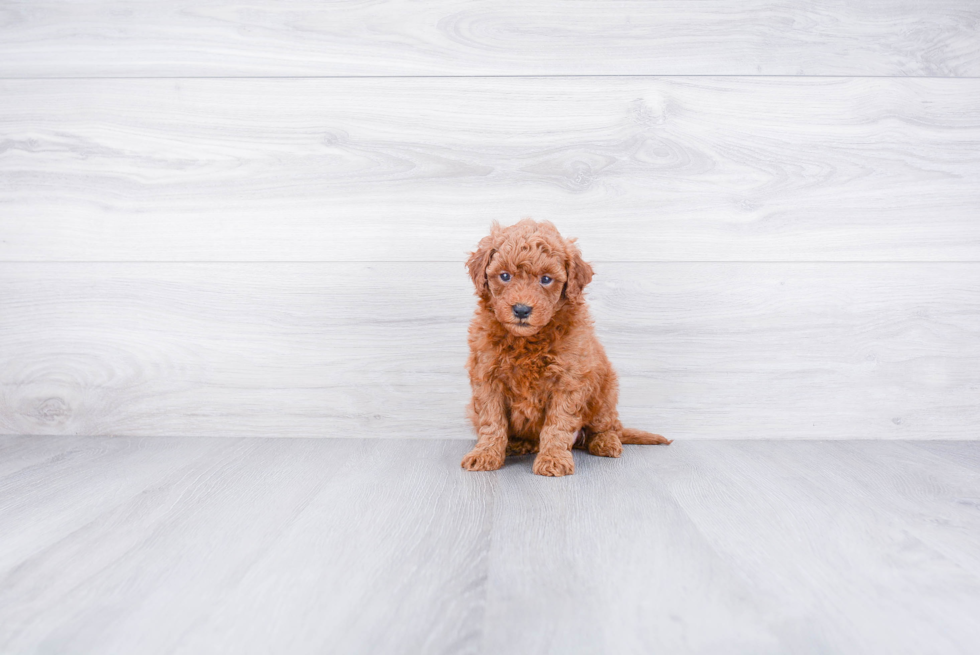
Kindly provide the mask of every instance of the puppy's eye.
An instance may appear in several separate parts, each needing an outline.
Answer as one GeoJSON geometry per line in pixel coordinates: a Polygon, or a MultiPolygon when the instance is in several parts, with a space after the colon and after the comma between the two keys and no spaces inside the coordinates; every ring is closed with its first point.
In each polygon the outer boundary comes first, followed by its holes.
{"type": "Polygon", "coordinates": [[[499,276],[502,281],[505,282],[509,281],[511,279],[511,275],[507,272],[502,272],[499,276]]]}
{"type": "Polygon", "coordinates": [[[546,286],[552,282],[552,278],[546,275],[542,276],[540,281],[542,285],[546,286]]]}

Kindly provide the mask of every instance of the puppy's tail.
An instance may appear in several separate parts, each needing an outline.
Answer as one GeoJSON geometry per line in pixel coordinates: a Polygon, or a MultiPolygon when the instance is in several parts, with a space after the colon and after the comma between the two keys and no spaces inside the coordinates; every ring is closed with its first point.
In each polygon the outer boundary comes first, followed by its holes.
{"type": "Polygon", "coordinates": [[[660,435],[647,432],[635,429],[627,428],[623,428],[621,440],[622,444],[666,445],[673,442],[660,435]]]}

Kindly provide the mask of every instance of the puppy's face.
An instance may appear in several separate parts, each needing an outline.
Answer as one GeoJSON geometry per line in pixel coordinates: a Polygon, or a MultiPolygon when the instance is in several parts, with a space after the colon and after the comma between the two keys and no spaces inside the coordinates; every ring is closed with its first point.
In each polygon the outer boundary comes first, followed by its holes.
{"type": "Polygon", "coordinates": [[[490,235],[482,240],[467,264],[477,290],[499,323],[516,336],[531,336],[539,331],[550,322],[559,308],[566,302],[580,298],[583,287],[592,279],[592,268],[582,260],[579,250],[572,241],[562,238],[552,224],[526,219],[513,226],[502,228],[495,224],[490,235]]]}
{"type": "Polygon", "coordinates": [[[498,321],[512,333],[519,336],[531,336],[549,323],[559,305],[566,280],[563,260],[537,246],[506,254],[500,251],[494,254],[486,270],[486,277],[490,293],[489,305],[498,321]]]}

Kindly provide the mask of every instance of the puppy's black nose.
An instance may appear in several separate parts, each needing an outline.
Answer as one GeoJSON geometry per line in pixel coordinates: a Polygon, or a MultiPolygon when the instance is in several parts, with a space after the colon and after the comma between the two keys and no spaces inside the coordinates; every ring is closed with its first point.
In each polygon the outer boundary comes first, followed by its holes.
{"type": "Polygon", "coordinates": [[[512,306],[513,315],[519,319],[526,319],[530,315],[532,311],[532,307],[522,304],[516,304],[512,306]]]}

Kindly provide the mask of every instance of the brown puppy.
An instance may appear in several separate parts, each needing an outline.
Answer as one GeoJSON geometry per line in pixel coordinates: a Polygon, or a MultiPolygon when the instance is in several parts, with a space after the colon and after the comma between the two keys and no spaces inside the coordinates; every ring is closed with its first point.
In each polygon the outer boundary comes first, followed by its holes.
{"type": "Polygon", "coordinates": [[[619,457],[623,444],[668,444],[672,442],[659,435],[623,428],[617,415],[618,380],[595,333],[582,293],[594,273],[572,240],[563,239],[553,224],[525,219],[506,229],[494,223],[490,235],[482,239],[466,264],[480,300],[469,330],[470,355],[467,363],[473,394],[468,412],[479,436],[476,446],[461,462],[467,470],[494,470],[502,467],[506,454],[538,453],[532,469],[538,475],[561,476],[575,472],[571,449],[574,445],[600,456],[619,457]]]}

